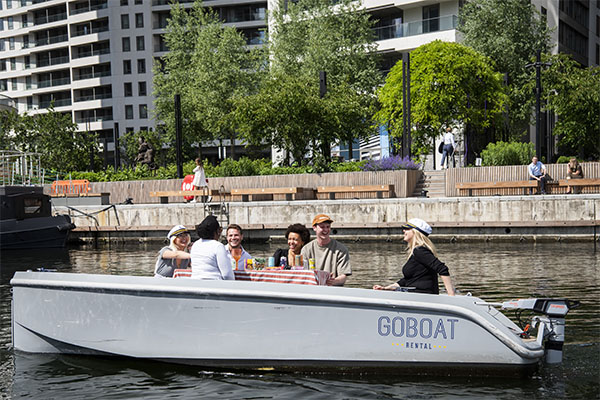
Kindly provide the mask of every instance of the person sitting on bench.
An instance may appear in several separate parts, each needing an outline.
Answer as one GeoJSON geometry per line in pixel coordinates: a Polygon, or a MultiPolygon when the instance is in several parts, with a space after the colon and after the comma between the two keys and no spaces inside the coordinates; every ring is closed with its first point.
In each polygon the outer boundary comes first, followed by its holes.
{"type": "Polygon", "coordinates": [[[541,194],[546,194],[545,187],[547,178],[546,175],[546,169],[543,163],[539,161],[537,156],[532,157],[532,163],[528,167],[529,180],[537,180],[539,188],[541,194]]]}

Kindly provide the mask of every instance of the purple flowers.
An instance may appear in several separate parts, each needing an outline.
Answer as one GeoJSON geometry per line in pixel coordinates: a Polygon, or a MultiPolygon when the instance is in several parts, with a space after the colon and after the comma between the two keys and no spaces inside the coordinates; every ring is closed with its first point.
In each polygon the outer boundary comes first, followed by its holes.
{"type": "Polygon", "coordinates": [[[377,171],[390,170],[413,169],[421,169],[421,163],[416,163],[411,159],[407,156],[403,158],[399,155],[395,156],[387,157],[377,160],[369,160],[360,168],[364,171],[377,171]]]}

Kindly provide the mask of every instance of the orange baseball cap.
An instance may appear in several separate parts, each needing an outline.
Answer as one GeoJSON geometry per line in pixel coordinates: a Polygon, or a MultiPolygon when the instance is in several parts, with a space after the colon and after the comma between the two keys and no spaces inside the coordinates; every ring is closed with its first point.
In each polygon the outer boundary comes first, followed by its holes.
{"type": "Polygon", "coordinates": [[[318,214],[320,215],[315,216],[312,222],[312,226],[316,225],[320,223],[327,222],[332,223],[333,221],[328,215],[322,214],[318,214]]]}

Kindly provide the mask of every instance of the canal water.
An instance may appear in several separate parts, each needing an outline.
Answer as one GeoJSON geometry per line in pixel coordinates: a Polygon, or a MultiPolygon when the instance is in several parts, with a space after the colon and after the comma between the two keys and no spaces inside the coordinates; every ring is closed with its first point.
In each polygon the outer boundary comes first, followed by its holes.
{"type": "MultiPolygon", "coordinates": [[[[581,301],[582,305],[567,316],[566,339],[563,363],[559,365],[541,365],[531,377],[523,378],[455,377],[451,370],[444,371],[446,376],[363,376],[338,374],[274,373],[245,373],[207,370],[202,368],[122,359],[16,353],[11,347],[10,316],[10,280],[15,271],[39,268],[57,269],[64,272],[128,275],[152,275],[156,253],[160,245],[141,244],[135,247],[114,246],[101,248],[81,247],[58,250],[3,251],[0,257],[0,395],[2,399],[120,399],[209,398],[232,399],[454,399],[543,399],[547,398],[600,399],[600,251],[596,251],[593,243],[573,244],[557,244],[439,243],[440,258],[449,266],[456,287],[464,294],[469,292],[488,301],[496,301],[528,297],[563,297],[581,301]]],[[[402,243],[348,243],[354,273],[346,286],[369,288],[375,283],[389,283],[399,279],[404,258],[402,243]]],[[[249,243],[245,247],[254,257],[267,257],[284,244],[249,243]]]]}

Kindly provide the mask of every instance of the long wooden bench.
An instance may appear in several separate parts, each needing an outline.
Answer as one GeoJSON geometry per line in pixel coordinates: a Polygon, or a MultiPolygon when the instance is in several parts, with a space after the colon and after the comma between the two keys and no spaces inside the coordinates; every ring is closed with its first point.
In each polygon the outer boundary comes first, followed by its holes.
{"type": "Polygon", "coordinates": [[[376,193],[376,198],[383,198],[383,194],[387,193],[389,197],[394,197],[394,185],[364,185],[360,186],[321,186],[317,187],[317,194],[328,194],[329,199],[336,199],[336,194],[340,194],[342,193],[346,194],[367,193],[376,193]]]}
{"type": "Polygon", "coordinates": [[[231,189],[231,194],[232,200],[240,200],[244,202],[251,200],[253,201],[266,198],[273,200],[275,195],[285,196],[286,201],[306,199],[311,197],[312,189],[297,187],[278,187],[274,188],[245,188],[231,189]]]}
{"type": "Polygon", "coordinates": [[[149,195],[152,197],[158,197],[161,204],[168,204],[168,197],[172,197],[203,196],[211,196],[214,198],[219,195],[228,195],[228,193],[223,193],[216,189],[211,189],[207,191],[199,190],[194,190],[186,191],[182,190],[170,191],[151,191],[149,195]]]}
{"type": "Polygon", "coordinates": [[[496,189],[500,190],[511,189],[523,189],[523,194],[526,195],[534,188],[538,188],[538,181],[534,180],[526,180],[524,181],[498,181],[476,182],[462,182],[456,183],[456,189],[460,190],[459,191],[459,195],[462,191],[468,191],[468,196],[472,196],[473,190],[480,189],[496,189]]]}
{"type": "Polygon", "coordinates": [[[558,183],[559,187],[566,187],[568,186],[580,188],[590,187],[592,188],[596,187],[600,187],[600,178],[583,178],[581,179],[560,179],[558,183]]]}

